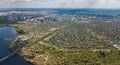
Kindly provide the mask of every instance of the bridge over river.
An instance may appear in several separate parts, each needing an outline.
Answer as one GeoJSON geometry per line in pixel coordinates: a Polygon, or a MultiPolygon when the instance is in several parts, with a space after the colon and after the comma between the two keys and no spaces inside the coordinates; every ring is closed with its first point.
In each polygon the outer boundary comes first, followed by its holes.
{"type": "Polygon", "coordinates": [[[5,58],[0,59],[0,63],[1,63],[6,60],[8,59],[17,53],[20,49],[16,49],[15,51],[7,56],[3,57],[5,58]]]}

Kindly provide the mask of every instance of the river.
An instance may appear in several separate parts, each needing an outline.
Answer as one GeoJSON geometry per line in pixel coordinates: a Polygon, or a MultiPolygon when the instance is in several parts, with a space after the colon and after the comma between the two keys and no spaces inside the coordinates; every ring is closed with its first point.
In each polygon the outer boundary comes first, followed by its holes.
{"type": "MultiPolygon", "coordinates": [[[[10,42],[14,41],[18,35],[18,33],[17,33],[15,28],[11,27],[0,27],[0,59],[1,59],[8,55],[12,53],[12,51],[10,50],[8,46],[9,46],[10,42]]],[[[16,55],[13,56],[1,63],[0,64],[1,65],[33,65],[22,58],[22,57],[16,54],[16,55]]]]}

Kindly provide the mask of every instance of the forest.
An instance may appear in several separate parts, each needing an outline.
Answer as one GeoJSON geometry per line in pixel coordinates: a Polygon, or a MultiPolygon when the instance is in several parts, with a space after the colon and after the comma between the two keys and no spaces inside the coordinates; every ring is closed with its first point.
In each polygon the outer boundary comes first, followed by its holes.
{"type": "Polygon", "coordinates": [[[24,57],[26,60],[31,62],[36,65],[119,65],[120,63],[120,53],[119,48],[115,48],[113,45],[113,44],[116,40],[120,40],[120,26],[119,22],[97,22],[92,21],[88,22],[48,22],[38,23],[40,22],[34,23],[31,22],[27,23],[23,23],[11,24],[11,26],[15,27],[19,30],[25,32],[21,35],[20,39],[22,40],[27,39],[28,43],[21,49],[20,55],[24,57]]]}

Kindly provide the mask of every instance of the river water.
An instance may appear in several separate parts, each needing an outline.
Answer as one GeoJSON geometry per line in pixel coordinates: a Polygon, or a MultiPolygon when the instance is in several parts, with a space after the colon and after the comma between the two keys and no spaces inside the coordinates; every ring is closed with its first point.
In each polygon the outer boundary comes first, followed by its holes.
{"type": "MultiPolygon", "coordinates": [[[[0,27],[0,59],[1,59],[6,56],[12,53],[10,49],[8,47],[10,43],[11,42],[16,39],[16,38],[18,35],[18,33],[17,33],[15,28],[11,27],[0,27]]],[[[0,64],[1,65],[32,65],[32,64],[26,61],[21,57],[19,55],[15,55],[10,58],[1,63],[0,64]]]]}

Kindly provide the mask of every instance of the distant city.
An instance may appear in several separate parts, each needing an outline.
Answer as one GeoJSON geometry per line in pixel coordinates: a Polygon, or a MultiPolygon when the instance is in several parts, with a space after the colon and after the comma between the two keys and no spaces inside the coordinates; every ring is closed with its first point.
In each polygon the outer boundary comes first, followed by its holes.
{"type": "MultiPolygon", "coordinates": [[[[55,9],[54,8],[52,9],[47,8],[43,9],[45,8],[39,9],[35,8],[31,9],[33,8],[29,9],[24,9],[25,8],[21,9],[5,9],[1,10],[0,15],[0,21],[2,21],[3,20],[9,22],[7,23],[12,23],[20,21],[25,21],[34,22],[32,21],[36,22],[34,21],[38,22],[36,21],[42,22],[57,21],[67,21],[65,22],[75,21],[79,22],[84,21],[89,21],[94,20],[105,21],[110,22],[119,21],[120,15],[120,10],[116,10],[102,9],[59,9],[61,8],[55,9]]],[[[3,21],[2,23],[4,23],[3,21]]]]}

